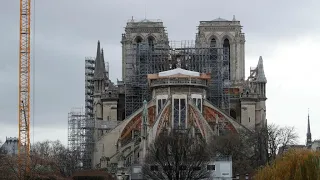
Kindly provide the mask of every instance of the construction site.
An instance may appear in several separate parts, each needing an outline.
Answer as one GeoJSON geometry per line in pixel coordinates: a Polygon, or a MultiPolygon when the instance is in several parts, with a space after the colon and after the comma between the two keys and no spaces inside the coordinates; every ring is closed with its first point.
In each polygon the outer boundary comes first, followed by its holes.
{"type": "MultiPolygon", "coordinates": [[[[94,77],[97,60],[97,57],[85,58],[85,109],[74,109],[69,113],[68,124],[69,135],[68,137],[69,147],[72,149],[79,149],[81,152],[81,164],[80,169],[88,169],[92,168],[92,160],[94,151],[95,137],[95,131],[107,132],[117,126],[120,122],[129,117],[136,111],[142,107],[144,100],[151,101],[151,92],[148,83],[147,75],[178,68],[203,73],[209,73],[211,78],[207,87],[207,99],[214,105],[222,110],[228,115],[238,118],[235,112],[237,107],[235,109],[230,101],[239,100],[240,96],[238,87],[231,83],[239,79],[232,70],[230,55],[230,40],[226,37],[222,42],[212,36],[209,43],[204,42],[203,38],[206,28],[217,25],[223,28],[225,22],[233,22],[235,31],[241,32],[237,35],[244,40],[244,35],[241,31],[241,27],[239,21],[234,20],[230,21],[219,19],[215,21],[201,21],[195,41],[169,41],[167,34],[166,29],[161,20],[137,20],[131,19],[128,22],[121,40],[123,51],[122,71],[123,80],[115,83],[111,82],[109,75],[109,66],[108,62],[104,62],[106,67],[104,81],[107,85],[105,89],[109,96],[116,100],[117,116],[116,120],[111,118],[106,121],[96,121],[94,109],[94,77]],[[152,36],[142,37],[143,32],[148,34],[152,33],[152,36]]],[[[104,59],[99,42],[97,55],[104,59]]]]}
{"type": "MultiPolygon", "coordinates": [[[[218,48],[213,46],[205,47],[197,47],[194,41],[185,41],[181,42],[170,42],[169,45],[164,46],[160,44],[152,44],[152,42],[144,43],[140,42],[126,47],[126,57],[132,61],[128,66],[127,72],[132,70],[133,74],[125,78],[124,85],[120,80],[118,88],[125,88],[124,96],[125,112],[126,118],[142,106],[144,100],[151,101],[151,93],[148,84],[147,75],[177,68],[177,66],[184,69],[204,73],[211,73],[212,79],[208,85],[207,97],[213,104],[222,109],[229,114],[230,110],[230,98],[228,92],[230,88],[229,77],[229,46],[218,48]]],[[[90,169],[92,165],[91,160],[94,149],[94,131],[104,129],[109,130],[117,124],[103,124],[107,127],[95,124],[94,116],[93,107],[93,76],[95,67],[93,58],[85,58],[85,110],[79,109],[73,109],[69,114],[68,124],[69,128],[69,137],[68,139],[70,148],[75,150],[80,149],[82,155],[81,160],[83,169],[90,169]]],[[[122,119],[117,119],[121,121],[122,119]]]]}
{"type": "Polygon", "coordinates": [[[209,85],[208,94],[208,98],[212,103],[228,112],[229,112],[229,97],[227,92],[229,88],[229,47],[222,48],[210,47],[204,48],[200,47],[196,47],[194,41],[185,41],[180,43],[176,42],[170,43],[170,46],[162,47],[155,44],[140,43],[136,45],[129,46],[127,50],[127,57],[134,60],[129,66],[133,66],[134,73],[127,78],[125,82],[125,88],[126,92],[125,94],[126,116],[130,115],[135,111],[140,108],[144,100],[150,101],[150,95],[147,78],[147,74],[159,73],[159,72],[177,68],[177,63],[180,62],[182,68],[188,70],[204,73],[211,73],[212,77],[212,80],[209,85]]]}
{"type": "MultiPolygon", "coordinates": [[[[139,159],[139,152],[136,157],[135,151],[125,152],[133,142],[136,146],[142,148],[141,144],[134,143],[135,136],[141,131],[142,120],[162,121],[172,119],[173,124],[183,122],[185,129],[188,121],[193,121],[199,124],[194,126],[196,132],[202,131],[202,137],[207,137],[208,132],[213,134],[214,130],[222,127],[235,132],[240,128],[254,129],[259,125],[265,124],[265,81],[262,58],[260,58],[257,67],[252,69],[250,78],[245,82],[244,57],[244,49],[245,37],[240,22],[233,17],[232,21],[220,18],[209,21],[200,21],[195,40],[177,41],[169,40],[166,28],[161,20],[155,20],[145,19],[141,20],[133,19],[128,20],[123,35],[119,32],[122,48],[122,80],[112,81],[109,75],[109,63],[105,61],[103,49],[98,40],[96,57],[84,57],[84,107],[78,108],[72,108],[68,115],[68,149],[72,152],[80,154],[78,163],[76,165],[78,170],[102,169],[103,162],[112,160],[113,167],[131,163],[131,158],[139,159]],[[150,87],[149,75],[159,77],[152,82],[156,89],[150,87]],[[174,101],[172,111],[168,108],[170,101],[174,101]],[[199,75],[194,76],[189,74],[202,74],[205,80],[199,75]],[[171,83],[175,87],[171,93],[171,83]],[[251,109],[244,113],[241,109],[251,109]],[[222,121],[226,126],[218,126],[222,121]],[[130,159],[122,159],[124,154],[130,159]],[[168,74],[161,78],[160,73],[168,74]],[[201,124],[206,124],[206,131],[204,128],[201,124]],[[165,105],[168,110],[163,110],[165,105]],[[254,98],[255,104],[251,103],[254,98]]],[[[19,143],[18,152],[20,160],[20,167],[28,172],[30,151],[30,28],[30,0],[21,0],[20,46],[19,117],[19,143]]],[[[144,126],[146,134],[148,128],[144,126]]]]}

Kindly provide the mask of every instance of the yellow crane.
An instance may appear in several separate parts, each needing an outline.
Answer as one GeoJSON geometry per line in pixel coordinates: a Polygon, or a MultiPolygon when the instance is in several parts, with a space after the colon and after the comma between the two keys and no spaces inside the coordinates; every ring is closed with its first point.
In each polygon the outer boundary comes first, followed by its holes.
{"type": "Polygon", "coordinates": [[[19,62],[19,106],[18,113],[19,133],[18,154],[19,172],[21,176],[23,172],[28,173],[30,169],[30,136],[30,77],[31,73],[30,66],[30,55],[31,45],[30,41],[31,11],[31,0],[20,0],[20,31],[19,62]]]}

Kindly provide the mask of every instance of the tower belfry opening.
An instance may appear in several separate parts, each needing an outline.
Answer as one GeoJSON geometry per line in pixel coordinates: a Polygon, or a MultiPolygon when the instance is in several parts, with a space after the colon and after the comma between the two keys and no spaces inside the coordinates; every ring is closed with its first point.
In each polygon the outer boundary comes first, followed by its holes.
{"type": "Polygon", "coordinates": [[[227,77],[229,81],[230,79],[230,68],[231,70],[230,63],[230,43],[228,39],[226,38],[225,38],[223,43],[224,57],[223,57],[227,62],[228,60],[228,65],[229,73],[228,73],[229,75],[227,77]]]}

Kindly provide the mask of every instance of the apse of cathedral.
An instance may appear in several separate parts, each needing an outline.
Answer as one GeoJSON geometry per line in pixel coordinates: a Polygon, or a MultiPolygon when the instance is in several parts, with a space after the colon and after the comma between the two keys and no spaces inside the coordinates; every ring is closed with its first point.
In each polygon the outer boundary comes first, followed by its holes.
{"type": "Polygon", "coordinates": [[[266,85],[267,81],[264,72],[262,56],[260,57],[256,67],[250,69],[250,76],[245,79],[245,36],[242,32],[240,23],[234,16],[233,20],[227,20],[220,18],[209,21],[200,21],[195,41],[192,45],[175,47],[169,42],[166,30],[161,21],[146,20],[138,21],[132,19],[127,24],[121,41],[123,49],[122,72],[123,80],[122,84],[114,85],[106,75],[103,53],[98,42],[97,56],[95,62],[93,104],[95,124],[104,124],[105,127],[97,127],[94,133],[95,145],[92,166],[102,168],[112,164],[123,167],[141,163],[144,156],[146,147],[163,131],[183,130],[190,129],[194,136],[200,136],[208,141],[214,135],[223,135],[231,132],[236,133],[242,130],[251,131],[257,131],[266,124],[266,85]],[[142,136],[145,140],[137,141],[142,136]]]}

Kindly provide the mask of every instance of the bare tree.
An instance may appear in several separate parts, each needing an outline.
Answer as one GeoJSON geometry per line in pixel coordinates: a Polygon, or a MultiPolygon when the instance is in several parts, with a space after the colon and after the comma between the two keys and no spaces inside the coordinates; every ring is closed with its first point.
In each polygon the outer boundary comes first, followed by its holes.
{"type": "Polygon", "coordinates": [[[79,163],[80,152],[76,151],[75,152],[71,151],[64,146],[61,142],[57,140],[58,141],[49,141],[39,142],[34,145],[32,149],[35,154],[40,158],[50,160],[52,168],[54,167],[59,173],[61,176],[66,177],[70,177],[72,174],[76,169],[76,167],[79,163]]]}
{"type": "Polygon", "coordinates": [[[44,141],[42,142],[38,142],[32,146],[29,158],[30,162],[28,169],[30,171],[26,173],[24,168],[19,171],[18,160],[18,156],[11,156],[4,154],[0,154],[0,174],[7,179],[24,179],[47,178],[61,179],[71,176],[74,170],[79,158],[73,156],[77,153],[72,153],[59,141],[44,141]],[[20,174],[21,170],[23,172],[20,174]]]}
{"type": "Polygon", "coordinates": [[[226,155],[231,155],[233,162],[233,170],[234,174],[243,173],[249,173],[253,172],[258,168],[265,165],[265,164],[274,160],[280,147],[284,147],[290,145],[295,144],[298,136],[293,127],[280,127],[276,125],[272,124],[262,128],[258,129],[252,132],[250,131],[241,131],[237,133],[230,133],[223,136],[219,136],[214,138],[213,143],[213,149],[218,153],[226,155]]]}
{"type": "Polygon", "coordinates": [[[147,155],[144,162],[143,171],[144,176],[146,179],[161,180],[194,180],[208,178],[210,175],[210,171],[207,170],[207,166],[214,156],[210,152],[206,143],[202,138],[192,138],[188,132],[181,133],[177,132],[173,132],[168,135],[167,133],[163,133],[158,136],[153,144],[149,147],[147,155]]]}
{"type": "Polygon", "coordinates": [[[255,168],[256,151],[255,150],[255,141],[254,134],[250,132],[241,131],[238,133],[226,133],[226,134],[222,136],[218,136],[214,137],[212,144],[212,148],[217,154],[221,154],[225,156],[230,156],[232,157],[232,161],[233,173],[235,174],[244,173],[248,173],[252,172],[255,168]]]}
{"type": "Polygon", "coordinates": [[[274,124],[270,124],[269,126],[268,124],[268,142],[269,156],[270,160],[274,160],[275,159],[280,147],[286,148],[288,145],[293,145],[297,143],[298,137],[297,133],[294,127],[284,126],[286,127],[279,127],[279,126],[274,124]]]}

